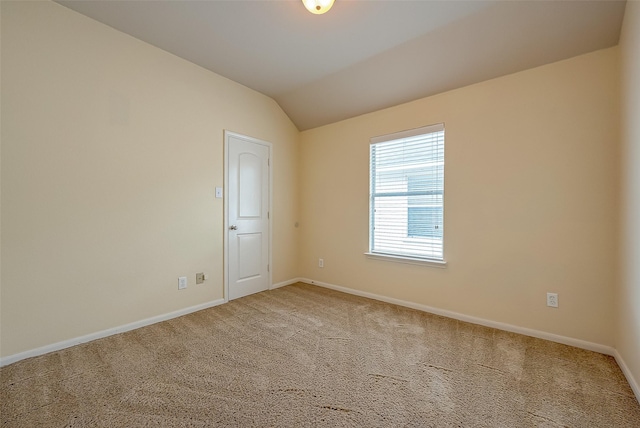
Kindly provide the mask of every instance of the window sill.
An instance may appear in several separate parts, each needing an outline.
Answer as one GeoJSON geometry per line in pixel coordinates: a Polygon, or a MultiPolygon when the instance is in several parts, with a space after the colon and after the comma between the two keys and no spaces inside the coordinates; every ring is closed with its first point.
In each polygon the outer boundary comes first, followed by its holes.
{"type": "Polygon", "coordinates": [[[401,263],[407,264],[418,265],[440,268],[446,268],[448,262],[443,261],[404,256],[390,255],[389,254],[373,253],[368,252],[364,253],[366,257],[370,259],[401,263]]]}

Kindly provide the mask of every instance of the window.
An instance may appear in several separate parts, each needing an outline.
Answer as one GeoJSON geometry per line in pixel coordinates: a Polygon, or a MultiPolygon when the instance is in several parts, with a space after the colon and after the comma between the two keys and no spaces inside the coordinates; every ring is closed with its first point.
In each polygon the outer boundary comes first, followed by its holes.
{"type": "Polygon", "coordinates": [[[435,261],[443,261],[444,156],[444,125],[440,124],[373,138],[370,147],[370,244],[369,253],[373,255],[384,255],[435,261]]]}

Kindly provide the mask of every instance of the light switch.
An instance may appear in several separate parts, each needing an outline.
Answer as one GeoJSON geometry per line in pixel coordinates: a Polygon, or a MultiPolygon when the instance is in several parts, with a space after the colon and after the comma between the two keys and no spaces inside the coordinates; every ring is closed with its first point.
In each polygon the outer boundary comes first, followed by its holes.
{"type": "Polygon", "coordinates": [[[215,197],[218,198],[222,198],[223,196],[223,189],[220,187],[216,187],[215,190],[215,197]]]}

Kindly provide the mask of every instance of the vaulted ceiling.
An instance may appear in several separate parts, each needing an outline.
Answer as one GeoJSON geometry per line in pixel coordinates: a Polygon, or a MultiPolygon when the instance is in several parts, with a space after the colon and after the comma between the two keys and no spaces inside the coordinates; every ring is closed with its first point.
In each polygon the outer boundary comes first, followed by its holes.
{"type": "Polygon", "coordinates": [[[221,1],[59,0],[60,4],[267,95],[274,98],[301,131],[445,91],[616,45],[619,38],[626,2],[617,0],[519,1],[468,1],[338,0],[326,15],[311,15],[299,0],[221,1]]]}

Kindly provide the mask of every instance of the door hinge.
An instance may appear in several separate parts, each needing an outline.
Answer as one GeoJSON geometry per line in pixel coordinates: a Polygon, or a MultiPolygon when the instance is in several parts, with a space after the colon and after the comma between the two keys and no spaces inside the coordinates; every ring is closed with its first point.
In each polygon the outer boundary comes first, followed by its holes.
{"type": "Polygon", "coordinates": [[[270,219],[270,212],[268,212],[268,216],[267,214],[268,219],[270,219]]]}
{"type": "Polygon", "coordinates": [[[268,166],[270,166],[270,158],[268,158],[268,166]]]}
{"type": "Polygon", "coordinates": [[[270,272],[270,266],[268,263],[267,267],[267,271],[270,272]]]}

